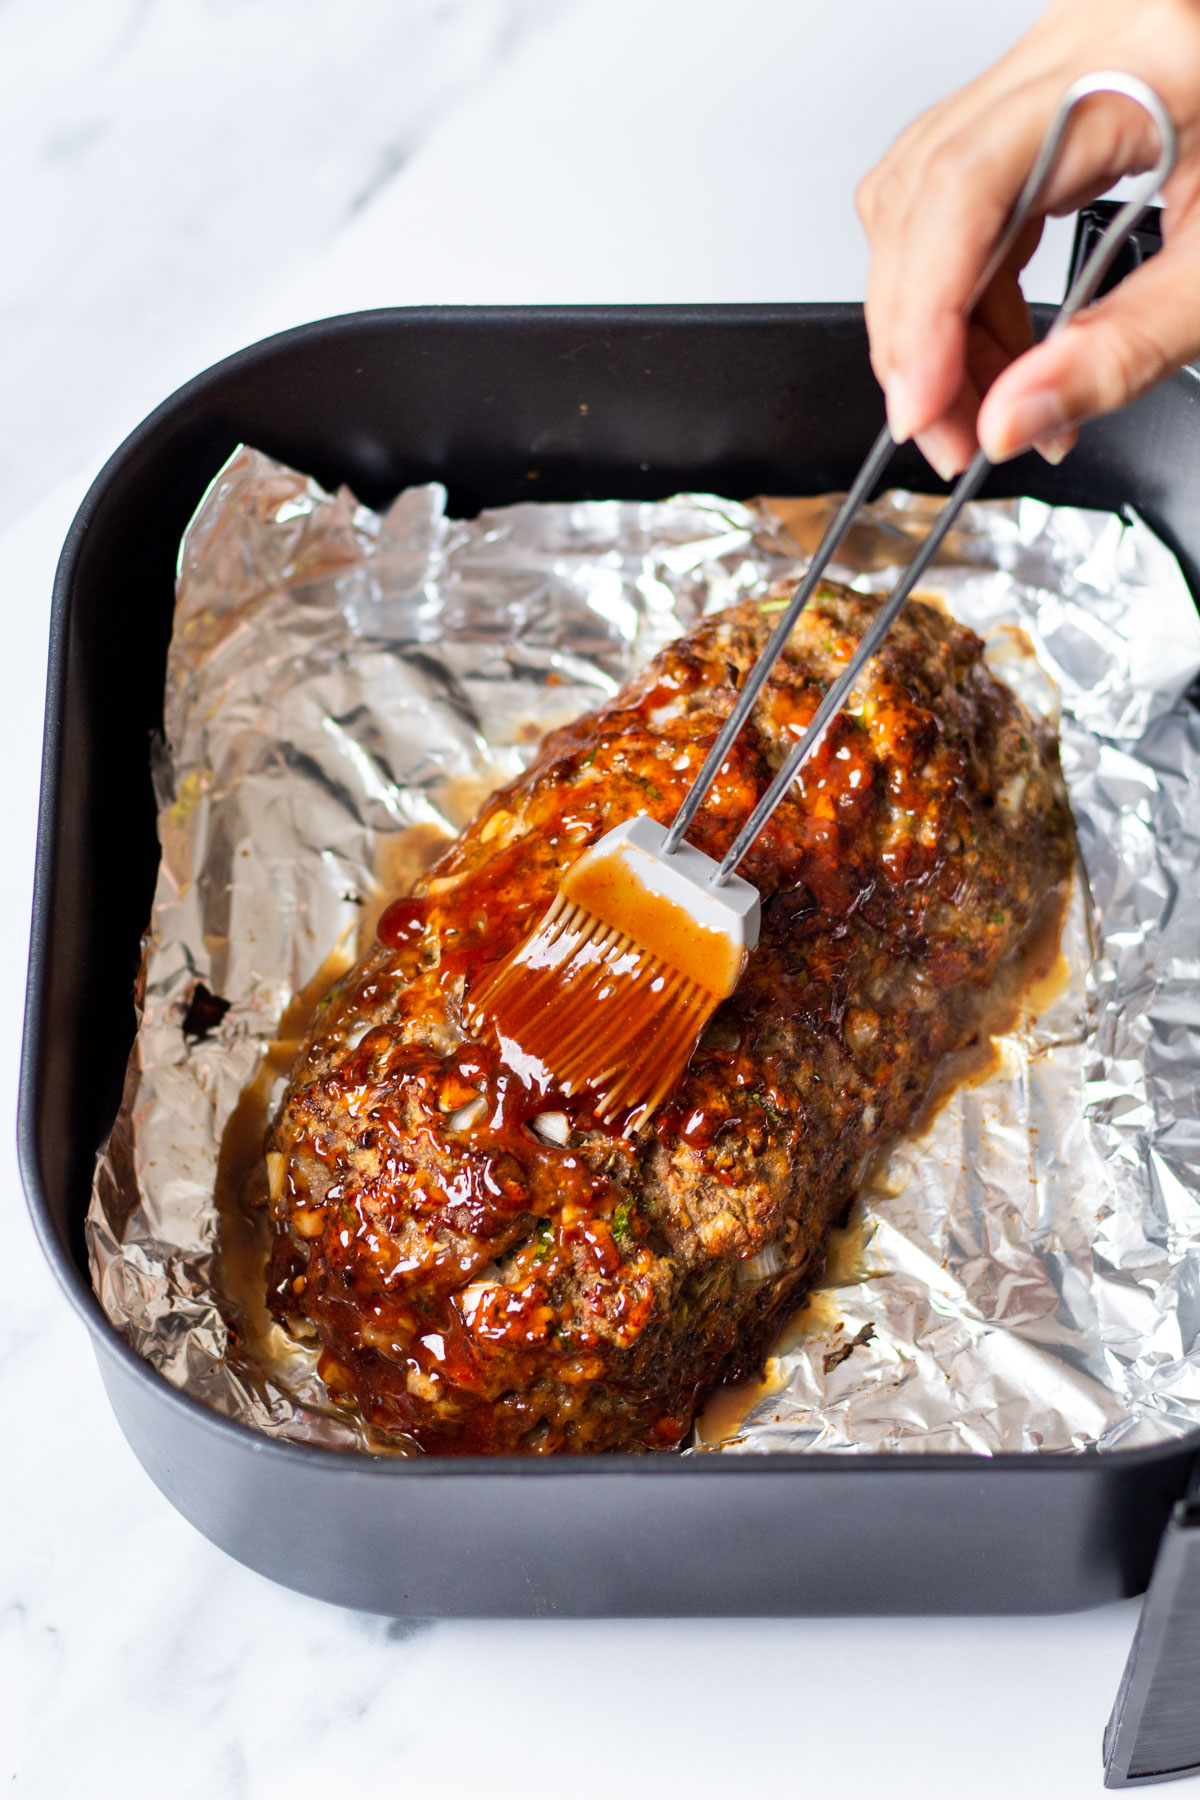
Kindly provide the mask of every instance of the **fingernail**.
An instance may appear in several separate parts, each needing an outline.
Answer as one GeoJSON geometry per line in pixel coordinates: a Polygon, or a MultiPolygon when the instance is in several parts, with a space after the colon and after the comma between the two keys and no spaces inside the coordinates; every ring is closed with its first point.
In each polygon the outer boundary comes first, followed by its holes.
{"type": "Polygon", "coordinates": [[[1072,431],[1056,437],[1039,439],[1034,446],[1038,453],[1049,463],[1054,466],[1059,466],[1075,446],[1078,434],[1072,431]]]}
{"type": "Polygon", "coordinates": [[[964,466],[960,457],[947,442],[943,433],[936,426],[918,435],[915,440],[917,447],[940,478],[947,483],[952,482],[964,466]]]}
{"type": "Polygon", "coordinates": [[[893,439],[898,445],[906,442],[912,437],[919,415],[914,391],[903,375],[896,374],[889,377],[886,389],[886,401],[888,425],[893,439]]]}
{"type": "Polygon", "coordinates": [[[1011,405],[996,426],[985,414],[981,416],[980,442],[990,462],[1003,463],[1043,439],[1050,440],[1060,437],[1067,422],[1058,393],[1050,389],[1041,389],[1024,395],[1011,405]]]}

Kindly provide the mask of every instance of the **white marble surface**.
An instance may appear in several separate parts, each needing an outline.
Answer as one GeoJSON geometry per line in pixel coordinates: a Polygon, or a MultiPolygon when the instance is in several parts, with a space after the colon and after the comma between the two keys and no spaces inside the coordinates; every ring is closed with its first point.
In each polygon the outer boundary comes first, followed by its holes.
{"type": "MultiPolygon", "coordinates": [[[[976,69],[1036,15],[1036,1],[843,0],[418,0],[8,0],[0,9],[0,544],[10,681],[0,713],[7,854],[0,869],[0,955],[8,1004],[0,1040],[0,1080],[15,1095],[50,580],[59,543],[86,482],[121,434],[179,380],[267,329],[359,305],[425,301],[855,298],[865,261],[849,201],[856,176],[915,109],[976,69]]],[[[0,1163],[6,1233],[0,1304],[0,1783],[21,1800],[97,1799],[166,1790],[178,1800],[262,1800],[374,1783],[387,1792],[525,1794],[535,1784],[573,1795],[819,1790],[866,1796],[1098,1795],[1100,1737],[1137,1616],[1133,1602],[1066,1619],[386,1624],[291,1595],[233,1564],[175,1515],[145,1478],[112,1422],[83,1332],[57,1294],[25,1221],[12,1149],[0,1163]]],[[[1061,287],[1064,230],[1040,254],[1031,289],[1048,298],[1061,287]]]]}

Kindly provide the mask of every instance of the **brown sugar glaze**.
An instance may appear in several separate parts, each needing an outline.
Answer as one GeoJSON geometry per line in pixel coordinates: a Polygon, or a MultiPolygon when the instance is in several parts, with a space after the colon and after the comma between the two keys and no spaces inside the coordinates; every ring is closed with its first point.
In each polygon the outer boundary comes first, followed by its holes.
{"type": "MultiPolygon", "coordinates": [[[[864,676],[852,702],[752,850],[743,871],[763,896],[763,936],[734,995],[715,1014],[677,1089],[638,1136],[594,1117],[587,1092],[566,1100],[530,1071],[507,1067],[494,1034],[464,1025],[466,997],[537,923],[573,860],[615,824],[643,810],[666,824],[675,813],[772,623],[771,608],[751,603],[710,619],[668,649],[608,705],[548,737],[529,772],[491,799],[418,887],[383,913],[377,945],[335,989],[299,1053],[271,1141],[269,1302],[275,1317],[317,1330],[328,1389],[395,1442],[443,1452],[675,1447],[688,1431],[698,1398],[723,1379],[751,1373],[819,1271],[830,1227],[845,1213],[867,1159],[916,1119],[942,1058],[977,1039],[991,984],[1047,893],[1070,868],[1071,835],[1051,738],[987,670],[975,636],[931,608],[911,605],[864,676]]],[[[719,858],[874,613],[874,598],[828,589],[809,607],[691,834],[700,849],[719,858]]]]}

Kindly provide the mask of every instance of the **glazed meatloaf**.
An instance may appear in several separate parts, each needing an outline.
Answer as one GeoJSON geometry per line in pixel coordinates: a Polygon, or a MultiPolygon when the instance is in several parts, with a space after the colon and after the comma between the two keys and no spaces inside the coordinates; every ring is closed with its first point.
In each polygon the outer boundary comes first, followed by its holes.
{"type": "MultiPolygon", "coordinates": [[[[374,948],[328,998],[296,1063],[269,1145],[271,1307],[280,1319],[321,1339],[320,1371],[330,1391],[399,1445],[439,1452],[589,1451],[678,1447],[701,1397],[722,1379],[751,1373],[821,1267],[828,1230],[847,1210],[868,1157],[916,1119],[941,1059],[979,1034],[990,987],[1043,900],[1068,875],[1073,845],[1053,736],[987,668],[980,639],[930,605],[911,601],[826,740],[742,866],[763,897],[762,934],[735,993],[712,1018],[678,1087],[637,1135],[599,1124],[587,1101],[525,1086],[488,1033],[464,1025],[464,998],[540,919],[568,865],[612,826],[640,812],[670,821],[783,604],[778,594],[708,618],[661,654],[608,704],[547,737],[529,771],[486,804],[412,895],[390,905],[374,948]]],[[[718,858],[851,652],[879,601],[827,586],[808,607],[690,836],[718,858]]]]}

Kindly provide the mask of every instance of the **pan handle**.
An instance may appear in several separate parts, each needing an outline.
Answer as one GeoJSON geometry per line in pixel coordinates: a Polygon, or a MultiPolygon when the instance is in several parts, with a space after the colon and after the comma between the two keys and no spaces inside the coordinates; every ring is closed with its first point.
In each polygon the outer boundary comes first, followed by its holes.
{"type": "MultiPolygon", "coordinates": [[[[1162,208],[1149,207],[1138,222],[1127,232],[1124,244],[1118,249],[1111,265],[1097,289],[1097,298],[1108,292],[1129,274],[1162,249],[1162,208]]],[[[1121,209],[1120,202],[1099,200],[1081,208],[1077,215],[1066,289],[1073,287],[1092,251],[1121,209]]]]}
{"type": "Polygon", "coordinates": [[[1131,1649],[1103,1741],[1105,1787],[1124,1788],[1168,1781],[1200,1771],[1200,1465],[1196,1466],[1185,1498],[1175,1504],[1162,1538],[1131,1649]]]}

